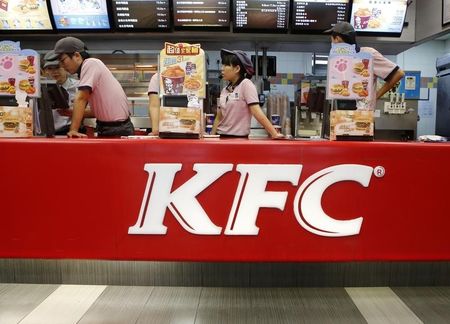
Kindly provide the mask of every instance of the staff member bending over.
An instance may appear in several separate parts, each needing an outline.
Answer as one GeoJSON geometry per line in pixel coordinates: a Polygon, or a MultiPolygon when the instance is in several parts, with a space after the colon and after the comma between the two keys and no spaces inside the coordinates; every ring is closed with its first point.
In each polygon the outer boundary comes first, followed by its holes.
{"type": "Polygon", "coordinates": [[[67,134],[68,137],[86,137],[86,135],[78,132],[81,123],[88,103],[94,116],[97,118],[97,131],[100,136],[126,136],[134,134],[134,127],[130,119],[130,114],[127,97],[120,84],[115,78],[103,62],[95,58],[90,58],[85,45],[81,40],[73,37],[65,37],[57,42],[54,49],[63,68],[71,74],[77,73],[80,79],[78,87],[78,91],[74,101],[72,120],[70,130],[67,134]]]}
{"type": "Polygon", "coordinates": [[[284,136],[278,133],[259,106],[259,100],[257,91],[255,86],[250,79],[254,73],[253,65],[249,57],[243,51],[237,50],[232,51],[223,49],[221,50],[222,68],[222,73],[223,79],[229,81],[228,86],[223,89],[220,96],[220,109],[218,109],[212,132],[213,134],[217,133],[223,137],[248,137],[250,131],[252,115],[266,130],[273,139],[280,138],[284,136]]]}

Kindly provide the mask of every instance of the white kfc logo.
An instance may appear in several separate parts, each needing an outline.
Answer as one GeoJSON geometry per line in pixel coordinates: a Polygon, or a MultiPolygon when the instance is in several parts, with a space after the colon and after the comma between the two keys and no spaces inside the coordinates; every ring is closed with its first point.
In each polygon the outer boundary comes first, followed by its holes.
{"type": "MultiPolygon", "coordinates": [[[[171,190],[176,173],[181,170],[183,164],[178,163],[146,164],[144,170],[149,174],[138,218],[136,224],[128,229],[128,234],[142,234],[161,235],[166,234],[167,228],[163,223],[167,207],[183,228],[190,233],[200,235],[220,235],[223,229],[213,223],[196,198],[199,193],[206,189],[221,176],[233,170],[233,164],[194,164],[193,170],[198,173],[173,192],[171,190]]],[[[259,229],[256,225],[259,209],[264,207],[284,210],[288,192],[284,191],[265,191],[267,183],[276,181],[289,182],[294,186],[298,185],[299,180],[303,166],[298,164],[238,164],[235,170],[241,174],[224,233],[226,235],[258,235],[259,229]]],[[[353,164],[331,166],[308,177],[300,186],[295,196],[293,208],[296,219],[304,229],[316,235],[332,237],[339,237],[355,235],[359,234],[364,217],[347,220],[336,220],[324,212],[321,202],[323,193],[333,184],[343,181],[354,181],[368,188],[374,169],[370,166],[353,164]]],[[[381,167],[377,167],[377,176],[381,176],[380,172],[385,170],[381,167]]]]}

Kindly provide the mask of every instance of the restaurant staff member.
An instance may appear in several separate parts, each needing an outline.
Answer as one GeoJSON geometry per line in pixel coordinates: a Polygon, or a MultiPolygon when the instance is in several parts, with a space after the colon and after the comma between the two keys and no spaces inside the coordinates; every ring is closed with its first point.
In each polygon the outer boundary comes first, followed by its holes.
{"type": "MultiPolygon", "coordinates": [[[[62,88],[64,93],[67,97],[67,102],[69,106],[72,106],[77,90],[78,81],[74,78],[70,77],[66,70],[61,67],[58,57],[53,50],[47,53],[44,57],[44,64],[43,68],[48,77],[56,81],[57,84],[62,88]]],[[[70,128],[71,120],[70,116],[67,116],[62,109],[52,109],[54,124],[55,131],[55,135],[65,135],[69,132],[70,128]]]]}
{"type": "Polygon", "coordinates": [[[152,130],[151,135],[159,135],[159,112],[160,108],[159,87],[159,75],[160,74],[156,73],[151,77],[148,88],[149,104],[149,115],[151,119],[152,126],[152,130]]]}
{"type": "Polygon", "coordinates": [[[260,107],[258,94],[255,86],[250,79],[254,73],[253,65],[249,57],[242,50],[236,50],[232,51],[223,49],[221,50],[222,68],[222,73],[223,79],[230,82],[222,91],[220,97],[220,107],[218,107],[217,113],[212,132],[214,134],[218,133],[222,137],[248,137],[250,132],[251,120],[252,114],[266,130],[273,139],[280,138],[284,136],[278,133],[266,116],[260,107]]]}
{"type": "Polygon", "coordinates": [[[78,132],[88,102],[92,112],[97,119],[97,131],[99,136],[125,136],[134,134],[134,127],[130,119],[130,114],[127,97],[120,84],[115,78],[103,62],[95,58],[90,58],[85,45],[82,41],[74,37],[66,37],[59,40],[55,45],[54,51],[58,55],[59,61],[64,69],[72,74],[77,73],[79,77],[78,91],[74,101],[72,119],[70,130],[67,134],[68,137],[86,137],[86,135],[78,132]]]}
{"type": "Polygon", "coordinates": [[[356,45],[356,51],[370,53],[373,59],[373,69],[374,73],[373,86],[374,87],[372,92],[377,94],[369,99],[368,109],[375,109],[376,104],[376,100],[383,96],[387,92],[395,86],[397,82],[401,80],[404,75],[404,71],[399,68],[399,66],[386,58],[375,49],[370,47],[363,47],[359,48],[356,41],[356,33],[352,25],[347,22],[338,22],[334,27],[324,32],[325,33],[331,33],[331,43],[345,43],[353,45],[356,45]],[[386,83],[377,92],[376,88],[376,81],[377,77],[384,79],[386,83]]]}

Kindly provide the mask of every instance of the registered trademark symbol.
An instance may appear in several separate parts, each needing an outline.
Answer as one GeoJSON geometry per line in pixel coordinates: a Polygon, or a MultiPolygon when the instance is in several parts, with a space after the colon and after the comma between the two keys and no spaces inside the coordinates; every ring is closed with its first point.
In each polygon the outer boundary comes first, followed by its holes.
{"type": "Polygon", "coordinates": [[[380,166],[376,166],[378,167],[375,167],[373,172],[375,176],[376,177],[380,178],[384,177],[385,173],[385,171],[384,167],[380,166]]]}

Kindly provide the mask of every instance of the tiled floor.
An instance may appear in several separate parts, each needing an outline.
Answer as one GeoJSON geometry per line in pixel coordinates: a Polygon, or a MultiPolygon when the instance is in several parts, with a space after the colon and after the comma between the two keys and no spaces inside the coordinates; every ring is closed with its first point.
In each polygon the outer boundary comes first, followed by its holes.
{"type": "Polygon", "coordinates": [[[236,288],[188,287],[116,286],[92,285],[0,284],[0,323],[62,323],[234,323],[365,323],[450,323],[450,287],[418,287],[396,288],[381,287],[361,288],[236,288]]]}

